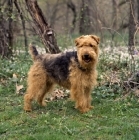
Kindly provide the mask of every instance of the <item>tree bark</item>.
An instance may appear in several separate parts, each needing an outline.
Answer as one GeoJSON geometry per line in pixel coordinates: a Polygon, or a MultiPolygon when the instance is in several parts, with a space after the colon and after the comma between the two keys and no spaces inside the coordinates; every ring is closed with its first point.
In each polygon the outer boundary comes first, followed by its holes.
{"type": "MultiPolygon", "coordinates": [[[[7,57],[8,57],[8,43],[6,42],[8,42],[7,38],[6,34],[7,35],[5,28],[3,25],[3,24],[0,20],[0,54],[2,58],[7,57]]],[[[1,15],[0,17],[1,19],[1,15]]]]}
{"type": "Polygon", "coordinates": [[[135,0],[130,0],[130,6],[129,21],[129,39],[128,43],[129,47],[129,51],[132,55],[134,52],[134,44],[135,46],[134,41],[134,35],[136,30],[135,15],[135,0]]]}
{"type": "Polygon", "coordinates": [[[88,3],[88,1],[82,0],[80,10],[80,18],[79,29],[79,33],[82,34],[88,34],[92,32],[91,29],[91,24],[90,15],[90,11],[88,3]]]}
{"type": "Polygon", "coordinates": [[[116,30],[117,30],[118,25],[117,27],[118,12],[118,7],[117,0],[112,0],[113,6],[113,18],[112,16],[113,20],[113,29],[116,30]]]}
{"type": "Polygon", "coordinates": [[[12,13],[12,1],[9,0],[7,1],[2,0],[4,1],[0,1],[0,52],[1,58],[8,57],[12,55],[13,39],[12,23],[11,15],[12,13]],[[5,12],[3,14],[3,10],[4,11],[6,11],[6,15],[5,12]],[[5,19],[7,18],[8,20],[5,19]]]}
{"type": "Polygon", "coordinates": [[[137,13],[138,23],[139,21],[139,0],[137,0],[137,13]]]}
{"type": "Polygon", "coordinates": [[[26,2],[26,4],[28,8],[28,10],[36,26],[35,29],[36,32],[42,40],[43,44],[44,42],[46,52],[53,53],[53,54],[61,52],[57,44],[54,32],[52,28],[50,27],[49,26],[46,19],[45,18],[41,10],[38,5],[36,0],[25,0],[26,2]]]}
{"type": "Polygon", "coordinates": [[[9,23],[8,31],[8,35],[9,47],[9,51],[8,51],[10,56],[11,54],[12,56],[13,44],[13,21],[12,17],[13,11],[13,1],[12,0],[8,0],[8,5],[7,3],[8,8],[7,6],[8,10],[8,25],[9,23]]]}
{"type": "Polygon", "coordinates": [[[70,32],[73,33],[75,29],[76,24],[76,20],[77,16],[76,7],[74,3],[73,4],[72,0],[68,0],[67,2],[67,6],[70,10],[71,8],[72,13],[73,11],[73,15],[72,26],[70,32]]]}
{"type": "Polygon", "coordinates": [[[21,11],[19,6],[17,2],[17,0],[14,0],[14,3],[17,10],[20,16],[22,23],[23,31],[24,37],[25,49],[27,53],[27,45],[28,47],[27,37],[26,30],[24,17],[22,11],[21,11]]]}

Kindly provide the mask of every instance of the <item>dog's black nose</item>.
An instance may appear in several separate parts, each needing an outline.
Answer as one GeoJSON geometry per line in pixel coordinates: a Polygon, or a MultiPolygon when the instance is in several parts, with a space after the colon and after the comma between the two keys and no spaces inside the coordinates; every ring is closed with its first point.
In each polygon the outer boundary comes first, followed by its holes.
{"type": "Polygon", "coordinates": [[[88,58],[89,56],[89,54],[84,54],[84,58],[88,58]]]}

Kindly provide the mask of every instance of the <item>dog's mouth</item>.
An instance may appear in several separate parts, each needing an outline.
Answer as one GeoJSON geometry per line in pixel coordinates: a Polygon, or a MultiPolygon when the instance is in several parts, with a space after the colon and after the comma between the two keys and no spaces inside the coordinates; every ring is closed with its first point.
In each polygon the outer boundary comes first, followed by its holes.
{"type": "Polygon", "coordinates": [[[82,56],[82,59],[87,63],[88,63],[93,59],[89,56],[91,55],[86,54],[82,56]]]}

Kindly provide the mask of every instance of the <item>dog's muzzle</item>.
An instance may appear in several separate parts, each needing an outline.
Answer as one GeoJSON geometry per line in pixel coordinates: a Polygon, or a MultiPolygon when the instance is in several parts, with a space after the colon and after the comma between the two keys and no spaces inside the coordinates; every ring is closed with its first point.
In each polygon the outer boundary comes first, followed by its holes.
{"type": "Polygon", "coordinates": [[[88,62],[92,61],[92,59],[90,55],[88,54],[84,54],[82,57],[82,58],[86,63],[90,63],[88,62]]]}

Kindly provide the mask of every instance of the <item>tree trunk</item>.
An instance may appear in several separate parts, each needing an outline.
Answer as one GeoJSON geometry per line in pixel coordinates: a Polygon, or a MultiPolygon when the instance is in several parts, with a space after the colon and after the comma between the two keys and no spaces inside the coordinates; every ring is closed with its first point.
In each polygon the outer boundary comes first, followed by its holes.
{"type": "Polygon", "coordinates": [[[116,30],[117,30],[117,25],[118,13],[118,9],[117,0],[112,0],[113,6],[113,13],[112,17],[113,19],[113,29],[116,30]]]}
{"type": "Polygon", "coordinates": [[[41,10],[38,5],[36,0],[25,0],[30,14],[33,19],[36,26],[35,29],[36,32],[42,40],[45,46],[46,53],[47,52],[51,53],[55,54],[53,53],[57,53],[61,52],[58,46],[57,45],[57,44],[54,32],[52,28],[50,28],[47,22],[47,21],[44,16],[41,10]]]}
{"type": "Polygon", "coordinates": [[[80,18],[79,29],[79,33],[82,34],[88,34],[92,32],[91,29],[90,13],[89,4],[88,6],[88,1],[82,0],[80,10],[80,18]]]}
{"type": "Polygon", "coordinates": [[[139,0],[137,0],[137,13],[138,23],[139,21],[139,0]]]}
{"type": "Polygon", "coordinates": [[[72,0],[68,0],[67,2],[67,6],[70,10],[71,8],[72,13],[73,11],[73,15],[72,26],[70,32],[73,33],[75,29],[76,23],[77,14],[76,11],[76,7],[74,3],[73,4],[72,0]]]}
{"type": "Polygon", "coordinates": [[[18,6],[17,0],[14,0],[14,3],[17,10],[20,15],[20,16],[22,23],[23,31],[24,37],[25,49],[27,53],[27,45],[28,47],[27,39],[26,30],[24,17],[21,10],[20,9],[19,4],[18,6]]]}
{"type": "MultiPolygon", "coordinates": [[[[7,35],[4,25],[3,27],[3,24],[0,20],[0,54],[2,58],[7,57],[8,57],[8,47],[7,40],[8,42],[7,38],[6,34],[7,35]]],[[[1,19],[1,15],[0,17],[1,19]]]]}
{"type": "Polygon", "coordinates": [[[0,54],[2,58],[6,57],[10,57],[8,56],[12,55],[13,39],[12,23],[11,15],[12,13],[12,1],[8,0],[9,1],[3,1],[5,0],[1,1],[0,2],[0,54]],[[3,14],[3,11],[7,11],[5,12],[3,14]],[[5,19],[7,18],[8,20],[5,19]]]}
{"type": "Polygon", "coordinates": [[[9,25],[8,30],[8,34],[9,48],[9,55],[12,55],[13,45],[13,21],[12,17],[13,11],[13,1],[12,0],[8,0],[8,5],[7,3],[8,8],[7,6],[8,10],[8,23],[9,25]]]}
{"type": "Polygon", "coordinates": [[[128,43],[129,47],[129,51],[132,55],[134,52],[134,44],[135,46],[134,41],[134,35],[136,30],[135,15],[135,0],[130,0],[130,6],[129,21],[129,39],[128,43]]]}

